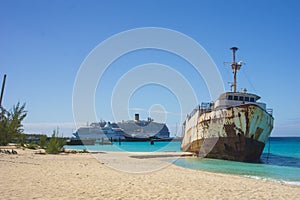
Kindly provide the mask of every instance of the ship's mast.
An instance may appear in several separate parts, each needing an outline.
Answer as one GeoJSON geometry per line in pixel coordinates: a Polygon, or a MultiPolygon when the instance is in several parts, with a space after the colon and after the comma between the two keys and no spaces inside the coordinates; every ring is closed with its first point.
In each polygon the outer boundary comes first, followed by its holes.
{"type": "Polygon", "coordinates": [[[237,47],[233,47],[229,49],[232,50],[233,54],[233,61],[231,65],[233,71],[234,77],[233,85],[234,87],[234,92],[236,92],[237,85],[236,78],[238,69],[239,71],[242,65],[242,62],[237,63],[236,60],[235,54],[238,49],[237,47]]]}

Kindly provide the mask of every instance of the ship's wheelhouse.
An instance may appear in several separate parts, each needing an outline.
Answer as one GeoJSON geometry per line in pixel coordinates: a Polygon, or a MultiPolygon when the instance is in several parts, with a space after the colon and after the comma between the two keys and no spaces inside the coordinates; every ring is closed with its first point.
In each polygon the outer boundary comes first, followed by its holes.
{"type": "Polygon", "coordinates": [[[259,106],[265,110],[266,108],[266,104],[261,102],[257,102],[260,98],[259,96],[254,94],[242,92],[228,92],[221,94],[219,98],[216,101],[214,105],[215,110],[216,109],[220,109],[228,107],[235,106],[243,104],[254,104],[259,106]]]}

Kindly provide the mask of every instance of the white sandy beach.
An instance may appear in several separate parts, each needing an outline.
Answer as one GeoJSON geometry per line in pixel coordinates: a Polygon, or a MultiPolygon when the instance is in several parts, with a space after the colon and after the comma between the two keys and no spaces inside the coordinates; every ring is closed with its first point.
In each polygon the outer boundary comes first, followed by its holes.
{"type": "Polygon", "coordinates": [[[35,153],[37,151],[17,149],[18,155],[11,155],[0,153],[0,185],[1,199],[300,199],[300,186],[282,184],[277,182],[262,180],[257,180],[245,177],[212,173],[187,169],[163,162],[162,160],[169,158],[173,159],[179,154],[170,152],[162,153],[132,153],[134,154],[112,152],[93,154],[89,153],[81,154],[40,155],[35,153]]]}

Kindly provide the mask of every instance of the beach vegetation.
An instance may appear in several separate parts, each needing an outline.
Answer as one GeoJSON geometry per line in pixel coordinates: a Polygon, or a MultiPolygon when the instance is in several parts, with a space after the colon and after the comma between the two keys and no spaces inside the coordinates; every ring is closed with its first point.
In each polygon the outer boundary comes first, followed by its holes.
{"type": "Polygon", "coordinates": [[[11,110],[6,110],[5,108],[1,107],[0,108],[0,145],[4,145],[4,146],[11,142],[13,140],[20,137],[24,130],[23,127],[22,122],[25,118],[27,116],[27,112],[25,109],[25,103],[21,105],[19,101],[11,110]]]}
{"type": "Polygon", "coordinates": [[[19,145],[23,147],[25,146],[26,142],[26,135],[23,133],[21,133],[18,138],[17,143],[19,145]]]}
{"type": "Polygon", "coordinates": [[[46,135],[42,135],[39,139],[38,146],[39,144],[40,148],[45,149],[47,146],[47,136],[46,135]]]}
{"type": "Polygon", "coordinates": [[[29,149],[34,149],[35,150],[39,148],[39,145],[35,143],[32,141],[28,144],[27,145],[26,147],[29,149]]]}
{"type": "Polygon", "coordinates": [[[45,150],[46,150],[46,153],[53,154],[57,154],[64,151],[64,148],[63,148],[66,143],[64,138],[60,137],[58,137],[58,129],[56,130],[54,130],[52,136],[50,140],[47,144],[47,146],[45,150]]]}
{"type": "Polygon", "coordinates": [[[88,153],[90,152],[86,149],[84,149],[83,148],[82,153],[88,153]]]}

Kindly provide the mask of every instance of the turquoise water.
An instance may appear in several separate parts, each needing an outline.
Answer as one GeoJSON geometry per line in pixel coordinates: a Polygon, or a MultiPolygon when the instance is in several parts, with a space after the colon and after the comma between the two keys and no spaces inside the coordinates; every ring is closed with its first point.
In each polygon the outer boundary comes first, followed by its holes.
{"type": "Polygon", "coordinates": [[[168,151],[173,151],[180,152],[180,146],[181,142],[176,141],[174,142],[155,142],[154,145],[151,145],[150,142],[122,142],[119,144],[118,142],[114,142],[113,145],[101,145],[99,144],[82,146],[84,145],[73,146],[69,146],[67,145],[64,147],[68,149],[72,149],[81,150],[86,149],[90,151],[116,151],[137,152],[152,152],[157,151],[161,152],[168,151]]]}
{"type": "MultiPolygon", "coordinates": [[[[181,158],[175,161],[174,164],[182,167],[213,172],[241,175],[261,179],[267,179],[300,185],[300,137],[293,138],[271,138],[266,145],[263,153],[261,157],[261,163],[246,163],[222,160],[202,158],[181,158]],[[268,149],[270,150],[268,154],[268,149]]],[[[65,146],[65,148],[74,149],[86,149],[90,151],[117,151],[140,152],[151,152],[156,151],[160,152],[169,151],[173,151],[180,152],[180,142],[175,142],[157,142],[153,145],[150,145],[150,142],[123,142],[119,145],[117,142],[112,145],[99,145],[99,144],[87,146],[65,146]]]]}
{"type": "Polygon", "coordinates": [[[174,164],[182,167],[202,170],[221,173],[241,175],[261,179],[267,179],[299,185],[300,185],[300,138],[271,138],[266,145],[263,153],[261,157],[261,163],[247,163],[230,161],[213,159],[202,158],[188,158],[180,159],[176,160],[174,164]],[[270,149],[269,154],[268,151],[269,147],[270,149]]]}

